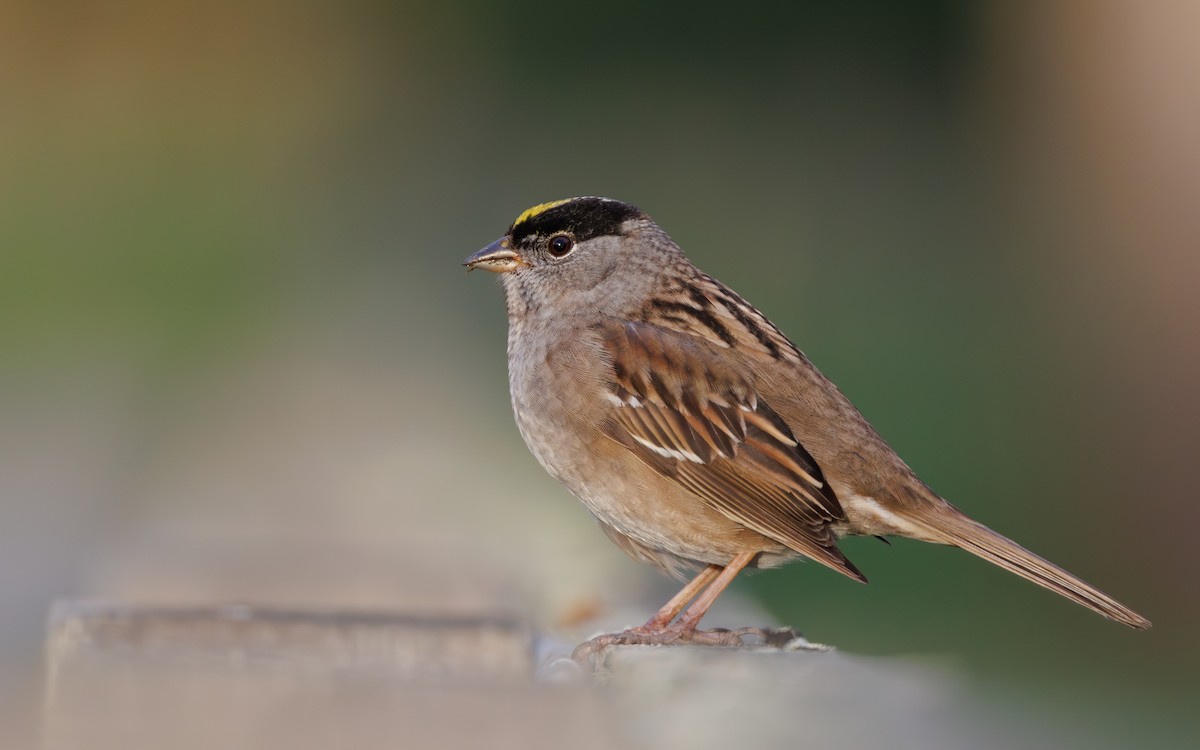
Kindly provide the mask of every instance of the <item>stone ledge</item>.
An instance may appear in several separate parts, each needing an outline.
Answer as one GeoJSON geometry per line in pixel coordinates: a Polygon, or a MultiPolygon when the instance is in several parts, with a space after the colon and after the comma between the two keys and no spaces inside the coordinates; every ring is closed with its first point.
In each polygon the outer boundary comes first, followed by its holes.
{"type": "Polygon", "coordinates": [[[473,616],[412,615],[399,613],[276,609],[234,605],[189,608],[136,606],[88,602],[58,602],[51,611],[46,645],[51,678],[83,661],[111,661],[204,664],[242,670],[337,671],[383,674],[412,681],[509,679],[527,680],[532,673],[533,633],[528,626],[509,614],[496,613],[473,616]]]}
{"type": "Polygon", "coordinates": [[[971,696],[954,672],[903,660],[857,657],[818,647],[807,649],[620,646],[599,653],[593,675],[579,668],[556,670],[571,644],[536,635],[530,624],[503,612],[463,618],[376,612],[259,609],[245,606],[181,608],[66,602],[54,607],[47,640],[48,674],[44,713],[47,748],[186,750],[219,747],[286,748],[465,747],[521,749],[708,748],[883,747],[887,748],[1062,746],[1030,728],[1008,726],[995,709],[971,696]]]}

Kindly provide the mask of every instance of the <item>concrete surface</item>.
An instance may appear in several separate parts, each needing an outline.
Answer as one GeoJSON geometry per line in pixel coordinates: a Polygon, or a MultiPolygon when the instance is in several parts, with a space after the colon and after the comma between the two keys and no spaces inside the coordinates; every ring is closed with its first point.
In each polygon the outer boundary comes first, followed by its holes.
{"type": "Polygon", "coordinates": [[[852,656],[819,646],[792,651],[762,648],[622,647],[603,652],[587,670],[566,659],[573,644],[536,634],[528,624],[508,613],[438,616],[386,612],[262,609],[241,605],[207,608],[64,602],[57,604],[49,621],[43,737],[45,747],[135,750],[142,748],[469,748],[704,748],[887,747],[892,748],[1062,746],[1053,733],[1013,723],[967,694],[955,673],[924,664],[852,656]]]}

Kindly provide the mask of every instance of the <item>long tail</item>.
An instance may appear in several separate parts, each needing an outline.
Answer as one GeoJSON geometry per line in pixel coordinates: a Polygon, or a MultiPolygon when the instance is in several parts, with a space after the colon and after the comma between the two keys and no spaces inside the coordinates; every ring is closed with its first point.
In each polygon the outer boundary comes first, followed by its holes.
{"type": "Polygon", "coordinates": [[[1139,630],[1151,628],[1150,621],[1091,585],[970,518],[947,503],[938,509],[936,513],[909,519],[928,533],[931,539],[959,547],[1024,578],[1059,594],[1108,618],[1139,630]]]}

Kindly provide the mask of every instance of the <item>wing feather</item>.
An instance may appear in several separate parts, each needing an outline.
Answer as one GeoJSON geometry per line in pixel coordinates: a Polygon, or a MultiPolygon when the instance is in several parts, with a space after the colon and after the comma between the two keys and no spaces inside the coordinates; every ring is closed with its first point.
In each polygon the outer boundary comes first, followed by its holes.
{"type": "Polygon", "coordinates": [[[731,519],[851,577],[866,580],[838,549],[830,524],[845,520],[845,513],[819,467],[782,418],[759,396],[751,380],[736,369],[728,355],[708,340],[644,323],[613,324],[599,327],[612,362],[609,435],[655,469],[731,519]]]}

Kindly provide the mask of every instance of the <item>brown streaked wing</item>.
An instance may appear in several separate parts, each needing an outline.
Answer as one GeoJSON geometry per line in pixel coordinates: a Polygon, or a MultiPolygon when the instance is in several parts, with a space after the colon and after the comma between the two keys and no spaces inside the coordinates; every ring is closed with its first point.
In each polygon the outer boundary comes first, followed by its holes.
{"type": "Polygon", "coordinates": [[[839,551],[829,525],[845,519],[844,511],[817,464],[777,413],[756,393],[752,383],[723,357],[717,344],[645,323],[611,323],[598,327],[612,361],[609,436],[639,456],[641,460],[733,520],[853,578],[867,580],[839,551]]]}
{"type": "Polygon", "coordinates": [[[756,356],[795,363],[804,362],[804,356],[794,344],[767,318],[738,294],[711,277],[693,269],[694,273],[678,282],[668,299],[654,298],[644,311],[646,322],[707,340],[722,348],[739,350],[756,356]]]}

